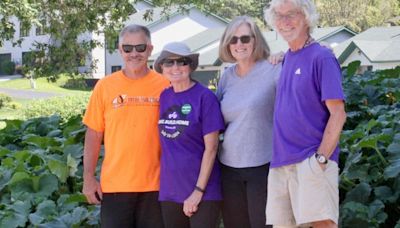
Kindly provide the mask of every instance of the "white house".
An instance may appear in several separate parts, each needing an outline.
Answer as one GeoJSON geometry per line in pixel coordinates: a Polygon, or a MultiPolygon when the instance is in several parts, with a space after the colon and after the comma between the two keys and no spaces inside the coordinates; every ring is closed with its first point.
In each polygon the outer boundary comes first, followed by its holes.
{"type": "Polygon", "coordinates": [[[389,26],[387,27],[373,27],[353,37],[334,48],[334,51],[342,66],[346,66],[350,63],[356,60],[361,61],[361,71],[368,70],[390,69],[400,65],[400,26],[389,26]]]}

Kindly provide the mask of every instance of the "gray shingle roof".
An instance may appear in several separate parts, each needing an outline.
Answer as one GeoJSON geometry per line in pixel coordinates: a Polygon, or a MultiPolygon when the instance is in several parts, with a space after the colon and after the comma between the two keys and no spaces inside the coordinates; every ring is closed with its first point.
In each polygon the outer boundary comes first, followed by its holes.
{"type": "Polygon", "coordinates": [[[374,27],[367,30],[357,35],[346,41],[334,48],[334,51],[340,62],[343,63],[352,52],[357,48],[372,62],[387,62],[400,61],[400,26],[394,26],[392,27],[374,27]]]}

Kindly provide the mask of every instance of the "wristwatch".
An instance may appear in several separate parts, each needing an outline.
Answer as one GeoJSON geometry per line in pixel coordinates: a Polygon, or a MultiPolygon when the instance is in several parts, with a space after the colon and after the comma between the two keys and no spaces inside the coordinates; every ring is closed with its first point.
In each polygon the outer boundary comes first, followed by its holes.
{"type": "Polygon", "coordinates": [[[316,160],[321,164],[327,164],[328,162],[328,160],[323,154],[315,153],[316,160]]]}

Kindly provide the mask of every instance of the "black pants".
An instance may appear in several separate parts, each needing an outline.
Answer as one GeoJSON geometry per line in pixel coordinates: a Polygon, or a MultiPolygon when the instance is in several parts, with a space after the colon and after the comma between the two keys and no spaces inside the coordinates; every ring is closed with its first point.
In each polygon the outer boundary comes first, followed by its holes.
{"type": "Polygon", "coordinates": [[[232,168],[221,164],[222,178],[223,205],[222,210],[224,228],[266,228],[266,218],[265,214],[267,195],[267,184],[269,168],[269,163],[260,167],[240,168],[232,168]]]}
{"type": "Polygon", "coordinates": [[[108,228],[164,228],[163,224],[160,205],[158,199],[158,192],[141,192],[139,193],[103,193],[103,198],[101,206],[101,227],[108,228]]]}
{"type": "Polygon", "coordinates": [[[219,217],[220,215],[221,201],[204,201],[200,202],[197,212],[192,216],[190,218],[185,215],[183,211],[183,204],[179,203],[172,202],[166,201],[162,201],[161,204],[163,220],[166,228],[214,228],[218,227],[219,217]]]}

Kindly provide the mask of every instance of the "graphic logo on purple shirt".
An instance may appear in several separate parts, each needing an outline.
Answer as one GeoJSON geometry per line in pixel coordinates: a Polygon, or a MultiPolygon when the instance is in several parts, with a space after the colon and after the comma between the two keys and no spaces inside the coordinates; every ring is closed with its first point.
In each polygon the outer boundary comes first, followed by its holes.
{"type": "Polygon", "coordinates": [[[167,109],[162,115],[158,123],[159,125],[161,135],[167,138],[174,139],[181,135],[190,124],[190,120],[188,120],[187,116],[191,111],[191,105],[189,104],[185,104],[181,106],[175,105],[167,109]]]}

